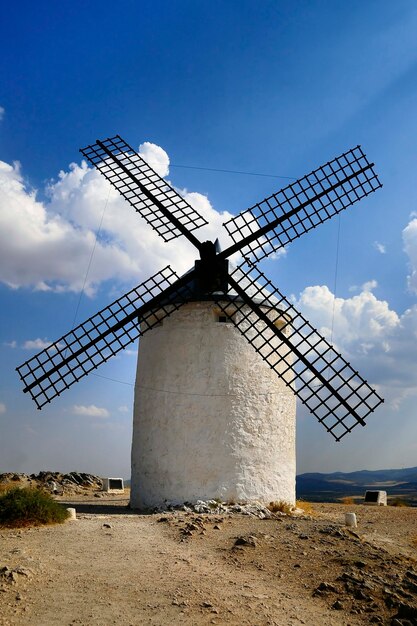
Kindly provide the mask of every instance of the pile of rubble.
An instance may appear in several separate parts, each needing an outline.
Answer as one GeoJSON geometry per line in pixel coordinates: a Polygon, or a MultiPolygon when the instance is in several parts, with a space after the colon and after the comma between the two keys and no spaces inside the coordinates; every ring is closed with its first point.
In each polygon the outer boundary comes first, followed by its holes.
{"type": "Polygon", "coordinates": [[[78,493],[83,493],[87,490],[92,491],[98,491],[102,489],[102,478],[91,474],[80,472],[74,472],[66,473],[47,471],[42,471],[37,474],[11,473],[6,473],[0,474],[0,484],[14,484],[17,486],[24,486],[41,487],[56,495],[62,495],[78,493]]]}
{"type": "MultiPolygon", "coordinates": [[[[176,505],[167,503],[166,506],[155,509],[154,512],[160,513],[174,511],[185,511],[186,513],[211,514],[219,515],[230,514],[239,514],[246,515],[262,519],[271,519],[287,515],[287,511],[272,511],[268,506],[263,503],[258,502],[244,503],[228,503],[217,500],[197,500],[195,504],[187,502],[180,505],[176,505]]],[[[303,510],[294,508],[291,511],[291,515],[297,515],[304,514],[303,510]]]]}

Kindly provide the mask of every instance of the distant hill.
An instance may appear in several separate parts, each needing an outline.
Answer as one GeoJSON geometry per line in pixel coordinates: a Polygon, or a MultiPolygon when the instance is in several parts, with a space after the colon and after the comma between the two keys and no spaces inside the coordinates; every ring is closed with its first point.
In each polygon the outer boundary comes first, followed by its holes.
{"type": "Polygon", "coordinates": [[[363,496],[366,489],[381,489],[387,491],[388,496],[401,497],[417,505],[417,467],[412,468],[373,470],[375,471],[363,470],[347,473],[341,472],[327,473],[306,473],[297,476],[296,481],[297,497],[314,501],[335,501],[345,496],[363,496]]]}

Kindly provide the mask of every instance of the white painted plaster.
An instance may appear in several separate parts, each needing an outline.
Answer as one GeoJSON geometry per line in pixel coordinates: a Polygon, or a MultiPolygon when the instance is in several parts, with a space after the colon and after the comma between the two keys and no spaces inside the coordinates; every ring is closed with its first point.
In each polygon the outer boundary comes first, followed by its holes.
{"type": "Polygon", "coordinates": [[[262,359],[233,324],[217,322],[218,310],[214,302],[193,302],[185,305],[140,339],[135,396],[132,453],[131,505],[136,508],[157,506],[163,504],[219,498],[226,501],[264,501],[282,500],[295,504],[295,397],[292,391],[262,359]]]}

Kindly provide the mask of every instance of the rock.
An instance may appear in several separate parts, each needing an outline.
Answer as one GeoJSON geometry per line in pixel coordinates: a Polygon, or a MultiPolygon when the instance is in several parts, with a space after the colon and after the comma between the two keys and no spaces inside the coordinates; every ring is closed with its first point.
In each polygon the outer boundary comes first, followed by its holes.
{"type": "Polygon", "coordinates": [[[256,542],[255,538],[251,535],[247,535],[249,536],[240,536],[236,538],[234,545],[237,546],[247,546],[256,547],[256,542]]]}
{"type": "Polygon", "coordinates": [[[110,528],[110,529],[114,527],[111,524],[107,523],[103,523],[103,528],[110,528]]]}
{"type": "Polygon", "coordinates": [[[357,589],[354,593],[354,598],[358,600],[369,601],[367,602],[372,601],[372,598],[364,593],[361,589],[357,589]]]}
{"type": "Polygon", "coordinates": [[[28,577],[30,577],[33,573],[30,569],[22,567],[18,567],[13,570],[13,571],[20,575],[28,577]]]}
{"type": "Polygon", "coordinates": [[[401,619],[409,619],[414,620],[417,624],[417,606],[404,603],[400,602],[397,607],[398,611],[394,617],[401,619]]]}
{"type": "Polygon", "coordinates": [[[335,586],[329,583],[322,581],[317,588],[318,591],[327,592],[337,593],[338,591],[335,586]]]}
{"type": "Polygon", "coordinates": [[[337,600],[333,603],[332,608],[335,610],[342,610],[344,609],[344,605],[339,601],[341,600],[337,600]]]}

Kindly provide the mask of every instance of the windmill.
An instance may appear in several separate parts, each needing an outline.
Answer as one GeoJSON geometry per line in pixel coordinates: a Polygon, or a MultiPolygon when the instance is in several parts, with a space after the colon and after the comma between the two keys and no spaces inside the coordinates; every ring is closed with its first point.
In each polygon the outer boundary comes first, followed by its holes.
{"type": "Polygon", "coordinates": [[[217,242],[198,240],[193,231],[208,223],[118,135],[80,150],[84,155],[166,242],[183,235],[200,253],[193,268],[180,278],[169,265],[94,315],[16,369],[28,391],[39,409],[141,336],[138,364],[132,456],[132,505],[154,505],[166,500],[188,500],[199,497],[295,500],[295,394],[337,442],[365,419],[383,400],[353,368],[268,279],[257,266],[259,262],[382,186],[360,146],[353,148],[224,223],[233,243],[223,251],[217,242]],[[243,260],[237,268],[229,264],[229,259],[238,252],[243,260]]]}

